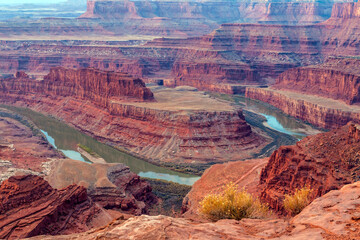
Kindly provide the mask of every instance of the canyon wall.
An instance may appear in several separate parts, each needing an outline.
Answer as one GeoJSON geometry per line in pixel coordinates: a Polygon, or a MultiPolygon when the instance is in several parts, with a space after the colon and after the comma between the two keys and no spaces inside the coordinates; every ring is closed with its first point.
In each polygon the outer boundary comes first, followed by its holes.
{"type": "Polygon", "coordinates": [[[327,129],[331,129],[345,125],[350,121],[357,123],[360,123],[360,112],[354,108],[343,106],[345,104],[337,102],[331,99],[315,97],[308,95],[301,94],[294,96],[293,92],[289,91],[278,91],[270,89],[252,88],[247,88],[245,96],[249,98],[259,100],[270,104],[278,108],[287,114],[294,117],[310,123],[316,126],[327,129]]]}
{"type": "MultiPolygon", "coordinates": [[[[192,103],[188,108],[180,102],[178,107],[169,110],[165,107],[169,104],[174,104],[173,93],[166,95],[170,102],[158,103],[155,96],[155,102],[138,102],[147,96],[142,84],[134,85],[138,80],[131,81],[128,88],[140,89],[141,96],[136,101],[119,99],[123,96],[110,97],[104,92],[94,98],[94,91],[83,91],[89,89],[99,89],[97,85],[98,80],[94,81],[95,77],[84,78],[85,82],[81,83],[84,88],[75,91],[71,82],[76,80],[69,78],[70,84],[65,79],[72,76],[65,74],[74,72],[57,68],[42,81],[22,78],[18,79],[4,79],[0,82],[1,102],[5,104],[13,104],[19,106],[28,107],[36,111],[55,116],[98,139],[120,147],[124,150],[158,164],[164,162],[178,163],[182,162],[191,163],[204,163],[248,158],[266,144],[266,140],[253,132],[246,122],[241,110],[234,108],[202,94],[183,91],[177,94],[181,98],[188,95],[201,100],[205,97],[210,101],[205,103],[212,105],[219,105],[220,110],[209,109],[205,105],[195,109],[192,103]],[[71,95],[63,90],[70,89],[71,95]],[[105,99],[101,94],[109,97],[105,99]],[[65,78],[59,81],[58,77],[65,78]],[[57,71],[63,71],[60,75],[57,71]]],[[[74,73],[91,74],[98,72],[91,69],[75,71],[74,73]]],[[[114,89],[106,89],[111,93],[114,89]]],[[[189,102],[193,103],[194,99],[189,102]]],[[[113,94],[121,92],[117,91],[113,94]]]]}
{"type": "Polygon", "coordinates": [[[326,63],[319,65],[291,69],[284,72],[277,78],[276,83],[273,87],[277,89],[284,89],[307,93],[314,95],[318,95],[334,99],[338,99],[350,104],[356,103],[360,101],[360,73],[357,68],[360,64],[360,60],[356,59],[341,59],[331,58],[326,63]]]}
{"type": "Polygon", "coordinates": [[[284,194],[293,194],[295,190],[303,187],[308,186],[313,190],[311,194],[311,200],[335,189],[339,189],[344,185],[355,182],[359,180],[359,167],[360,161],[358,155],[360,150],[359,135],[360,130],[359,125],[349,124],[333,131],[308,137],[300,141],[295,145],[281,147],[272,154],[266,167],[262,170],[260,178],[261,198],[263,201],[269,203],[269,206],[276,211],[284,213],[283,202],[284,194]]]}
{"type": "Polygon", "coordinates": [[[76,233],[83,232],[95,227],[99,227],[107,223],[111,222],[112,218],[108,215],[89,198],[85,188],[76,185],[72,185],[60,190],[54,189],[41,177],[30,175],[25,176],[14,176],[3,182],[0,186],[0,238],[5,239],[14,239],[25,238],[40,235],[51,235],[76,233]]]}
{"type": "Polygon", "coordinates": [[[273,2],[257,1],[253,2],[235,1],[183,1],[179,2],[169,1],[131,1],[127,0],[121,1],[105,1],[89,0],[87,4],[87,11],[80,18],[120,19],[129,18],[166,18],[174,20],[181,19],[188,19],[194,21],[198,19],[205,23],[212,21],[218,24],[232,22],[271,22],[297,24],[313,23],[323,21],[330,17],[333,2],[310,2],[306,3],[292,2],[273,2]]]}
{"type": "Polygon", "coordinates": [[[83,99],[91,100],[105,107],[107,106],[109,99],[117,100],[122,99],[141,101],[149,101],[154,100],[153,94],[150,89],[146,88],[145,83],[140,79],[135,79],[127,74],[100,71],[95,69],[90,68],[77,70],[73,69],[67,69],[60,67],[51,69],[49,74],[44,77],[44,80],[39,81],[28,78],[26,74],[22,72],[16,73],[17,78],[1,81],[1,91],[8,92],[17,91],[21,93],[40,93],[47,95],[54,95],[66,97],[71,96],[83,99]]]}

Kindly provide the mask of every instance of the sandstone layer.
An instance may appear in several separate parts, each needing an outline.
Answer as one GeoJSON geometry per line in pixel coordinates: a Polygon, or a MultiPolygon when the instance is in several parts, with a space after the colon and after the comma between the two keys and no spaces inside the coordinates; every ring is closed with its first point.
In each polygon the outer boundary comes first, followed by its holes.
{"type": "Polygon", "coordinates": [[[360,100],[360,72],[357,70],[360,65],[360,60],[356,59],[341,59],[331,58],[324,64],[291,69],[284,72],[277,78],[276,83],[273,87],[277,89],[284,89],[307,93],[307,94],[318,95],[334,99],[342,100],[348,104],[358,103],[360,100]]]}
{"type": "Polygon", "coordinates": [[[112,217],[95,204],[88,196],[85,188],[75,185],[71,185],[66,188],[59,190],[54,189],[44,180],[40,177],[31,175],[25,176],[14,176],[3,182],[0,186],[0,239],[16,239],[30,237],[38,235],[47,235],[66,234],[79,232],[83,232],[95,227],[99,227],[111,221],[112,217]]]}
{"type": "Polygon", "coordinates": [[[287,114],[294,117],[310,123],[316,126],[326,129],[332,129],[346,125],[350,121],[356,123],[360,123],[360,107],[356,105],[346,105],[343,101],[335,100],[328,98],[301,93],[294,92],[293,90],[278,90],[270,88],[247,88],[246,91],[245,96],[249,98],[262,101],[270,104],[278,108],[287,114]]]}
{"type": "MultiPolygon", "coordinates": [[[[52,115],[99,139],[121,147],[132,153],[157,163],[168,161],[174,163],[184,162],[189,163],[201,163],[228,161],[239,159],[248,158],[255,152],[260,150],[266,143],[265,139],[254,133],[246,122],[241,110],[234,107],[228,103],[212,99],[203,93],[179,88],[174,90],[164,89],[155,90],[155,101],[150,102],[136,101],[124,101],[120,92],[141,91],[138,99],[143,100],[148,92],[140,83],[134,90],[129,85],[129,90],[119,90],[116,96],[100,91],[101,95],[97,95],[90,91],[91,86],[97,89],[99,82],[93,82],[91,77],[84,78],[86,82],[80,83],[89,88],[82,88],[78,91],[66,82],[52,78],[51,74],[41,81],[21,78],[17,79],[3,79],[0,83],[1,99],[2,103],[11,104],[27,107],[37,111],[52,115]]],[[[90,69],[89,74],[95,73],[90,69]]]]}
{"type": "MultiPolygon", "coordinates": [[[[105,228],[94,230],[84,233],[67,236],[56,236],[52,239],[117,239],[212,239],[275,239],[279,240],[292,239],[355,239],[359,238],[360,227],[359,222],[359,213],[360,183],[358,182],[343,187],[339,190],[332,191],[322,197],[317,199],[307,207],[297,216],[289,221],[281,219],[266,220],[256,219],[244,219],[240,221],[230,220],[221,220],[215,223],[201,223],[185,219],[162,216],[143,216],[132,218],[124,222],[116,221],[105,228]]],[[[35,239],[50,239],[49,237],[43,236],[32,238],[35,239]]]]}
{"type": "Polygon", "coordinates": [[[295,145],[281,147],[272,154],[266,167],[262,170],[260,178],[261,199],[269,204],[271,208],[278,212],[284,213],[283,202],[284,194],[292,194],[297,189],[308,186],[313,190],[311,194],[311,200],[323,195],[331,190],[338,189],[347,184],[359,181],[359,167],[360,161],[359,157],[360,145],[360,140],[359,136],[360,129],[359,125],[349,124],[348,125],[326,133],[323,133],[308,137],[300,141],[295,145]]]}

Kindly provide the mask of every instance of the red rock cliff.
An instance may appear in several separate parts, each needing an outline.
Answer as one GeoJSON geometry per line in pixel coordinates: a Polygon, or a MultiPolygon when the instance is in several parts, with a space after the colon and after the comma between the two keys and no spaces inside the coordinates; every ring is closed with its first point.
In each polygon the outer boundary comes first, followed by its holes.
{"type": "Polygon", "coordinates": [[[85,188],[75,185],[71,185],[66,188],[59,190],[53,189],[46,181],[39,177],[31,175],[25,176],[14,176],[3,182],[0,187],[0,239],[14,239],[25,238],[40,235],[51,235],[77,233],[89,230],[93,227],[98,227],[112,220],[110,217],[105,216],[101,209],[88,198],[85,188]]]}
{"type": "Polygon", "coordinates": [[[360,72],[358,68],[360,65],[360,60],[354,59],[330,59],[324,64],[292,69],[286,71],[279,76],[274,87],[278,89],[286,89],[301,92],[342,100],[349,104],[360,102],[360,72]]]}
{"type": "Polygon", "coordinates": [[[269,204],[271,208],[278,212],[284,213],[283,204],[284,194],[294,193],[297,188],[301,188],[308,184],[313,190],[311,198],[319,197],[332,190],[341,188],[343,185],[359,181],[360,172],[359,168],[360,162],[359,154],[360,149],[359,134],[358,126],[350,124],[343,127],[327,133],[320,134],[306,138],[292,146],[285,146],[281,147],[273,153],[266,167],[262,170],[260,180],[260,187],[262,188],[261,199],[269,204]]]}
{"type": "Polygon", "coordinates": [[[54,93],[59,96],[76,96],[85,99],[87,98],[96,101],[99,99],[109,100],[108,99],[127,97],[142,101],[149,100],[153,100],[153,93],[146,87],[144,82],[140,79],[134,79],[128,74],[101,71],[91,68],[75,70],[59,67],[57,68],[52,68],[47,76],[44,77],[43,87],[44,92],[54,93]]]}

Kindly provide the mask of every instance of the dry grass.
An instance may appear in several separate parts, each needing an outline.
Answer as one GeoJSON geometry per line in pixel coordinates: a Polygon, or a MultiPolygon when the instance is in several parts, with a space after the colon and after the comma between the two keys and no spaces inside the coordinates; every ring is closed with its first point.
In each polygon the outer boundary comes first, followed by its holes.
{"type": "Polygon", "coordinates": [[[226,186],[221,194],[210,194],[205,197],[200,203],[200,213],[204,215],[208,219],[215,221],[222,219],[232,219],[239,220],[243,218],[263,218],[269,215],[269,211],[268,207],[260,202],[259,199],[255,198],[244,190],[238,191],[236,185],[231,183],[226,186]]]}
{"type": "Polygon", "coordinates": [[[294,194],[291,195],[286,193],[284,201],[284,206],[285,210],[289,212],[292,215],[296,215],[300,213],[306,206],[310,204],[310,195],[313,190],[309,187],[306,186],[306,187],[299,189],[296,190],[294,194]]]}

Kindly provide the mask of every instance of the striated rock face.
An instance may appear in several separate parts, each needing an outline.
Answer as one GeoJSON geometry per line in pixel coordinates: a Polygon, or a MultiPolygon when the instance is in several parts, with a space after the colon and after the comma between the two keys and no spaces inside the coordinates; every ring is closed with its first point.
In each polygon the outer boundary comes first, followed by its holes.
{"type": "Polygon", "coordinates": [[[206,62],[175,62],[172,69],[172,74],[175,78],[173,86],[189,85],[197,88],[201,90],[216,90],[220,92],[229,93],[236,93],[236,88],[232,88],[230,84],[256,84],[263,83],[256,71],[252,69],[246,64],[221,63],[213,62],[214,63],[206,62]],[[217,87],[222,84],[228,88],[217,87]]]}
{"type": "Polygon", "coordinates": [[[316,95],[318,95],[335,99],[339,99],[344,101],[348,104],[356,103],[360,101],[360,72],[358,68],[360,65],[360,60],[354,59],[338,59],[334,58],[329,60],[324,64],[299,68],[291,69],[286,71],[279,76],[274,87],[278,89],[286,89],[316,95]]]}
{"type": "Polygon", "coordinates": [[[350,106],[338,101],[327,98],[289,91],[259,88],[246,88],[245,96],[249,98],[259,100],[270,104],[280,109],[293,117],[301,119],[319,127],[327,129],[331,129],[343,126],[352,121],[355,123],[360,123],[360,108],[354,105],[350,106]]]}
{"type": "Polygon", "coordinates": [[[354,2],[352,3],[335,3],[332,9],[331,18],[334,19],[352,19],[359,18],[360,16],[360,6],[358,3],[354,2]]]}
{"type": "Polygon", "coordinates": [[[71,96],[78,98],[91,100],[103,106],[107,106],[109,99],[132,98],[139,101],[153,100],[153,94],[145,85],[141,79],[133,79],[130,75],[119,73],[109,72],[105,72],[93,69],[83,69],[77,70],[71,69],[67,69],[60,67],[51,69],[49,74],[45,76],[43,81],[38,81],[30,79],[25,75],[20,72],[16,73],[17,78],[10,80],[2,81],[1,88],[3,92],[17,91],[27,93],[35,93],[40,92],[46,95],[54,95],[66,97],[71,96]]]}
{"type": "Polygon", "coordinates": [[[94,230],[84,233],[67,236],[57,236],[51,237],[41,236],[33,238],[45,240],[50,239],[70,239],[74,240],[79,239],[106,239],[110,238],[119,239],[218,239],[252,239],[256,240],[267,239],[281,240],[282,239],[312,239],[316,240],[329,239],[358,239],[360,229],[359,224],[360,186],[360,182],[356,182],[345,186],[339,190],[332,191],[314,201],[298,215],[289,221],[282,219],[242,219],[241,221],[229,220],[221,220],[215,223],[201,223],[182,218],[174,218],[163,216],[142,216],[131,218],[124,222],[116,221],[105,228],[94,230]]]}
{"type": "Polygon", "coordinates": [[[147,213],[150,207],[157,202],[157,198],[153,193],[149,183],[142,179],[136,174],[130,171],[128,167],[123,164],[100,164],[96,163],[92,164],[88,164],[83,162],[68,159],[54,163],[55,164],[47,177],[47,179],[52,186],[59,189],[74,183],[78,185],[86,187],[89,197],[100,206],[107,209],[117,210],[128,214],[139,215],[145,213],[147,213]]]}
{"type": "Polygon", "coordinates": [[[354,182],[359,181],[360,162],[359,153],[360,149],[359,132],[359,126],[350,124],[341,128],[328,132],[305,138],[293,146],[285,146],[281,147],[272,154],[266,167],[262,170],[260,178],[261,199],[269,204],[269,206],[278,212],[284,213],[283,204],[284,194],[293,193],[297,188],[301,188],[306,185],[310,186],[313,190],[311,197],[313,199],[323,195],[331,190],[338,189],[347,184],[354,182]]]}
{"type": "MultiPolygon", "coordinates": [[[[247,158],[264,146],[266,140],[253,132],[246,122],[241,109],[237,109],[227,103],[221,102],[201,93],[191,91],[163,90],[155,94],[156,102],[131,101],[122,99],[122,88],[110,87],[106,80],[102,91],[97,78],[90,78],[85,81],[79,81],[79,85],[84,87],[77,87],[73,84],[72,75],[56,75],[57,69],[43,81],[39,81],[28,79],[5,79],[0,81],[1,101],[5,103],[29,107],[37,111],[55,116],[67,122],[81,130],[99,139],[124,148],[132,153],[148,159],[156,163],[166,161],[175,163],[182,162],[190,163],[194,160],[205,163],[212,161],[226,161],[247,158]],[[90,86],[94,86],[98,93],[89,90],[90,86]],[[70,84],[65,80],[58,81],[58,76],[62,79],[69,79],[70,84]]],[[[142,84],[135,85],[138,80],[129,82],[129,90],[134,89],[135,93],[141,93],[137,100],[147,99],[149,90],[142,86],[142,84]]],[[[65,73],[74,73],[74,71],[65,71],[65,73]]],[[[135,94],[124,92],[130,95],[135,94]]],[[[124,81],[125,85],[129,81],[124,81]]]]}
{"type": "Polygon", "coordinates": [[[184,1],[180,2],[168,1],[153,1],[149,2],[145,1],[114,1],[109,0],[105,1],[92,0],[87,2],[87,11],[80,18],[118,19],[137,18],[167,18],[172,20],[187,19],[194,21],[200,19],[202,23],[207,23],[211,21],[218,23],[243,21],[244,22],[271,22],[297,24],[311,23],[325,20],[330,17],[332,4],[331,2],[318,3],[314,2],[305,3],[287,2],[264,2],[260,1],[251,3],[240,1],[184,1]]]}
{"type": "Polygon", "coordinates": [[[75,185],[71,185],[66,188],[59,190],[53,189],[46,181],[39,177],[31,175],[12,177],[2,183],[0,187],[0,238],[5,239],[16,239],[30,237],[38,235],[51,235],[66,234],[87,231],[94,227],[99,227],[107,223],[113,219],[110,216],[104,213],[93,201],[89,199],[85,188],[75,185]]]}

